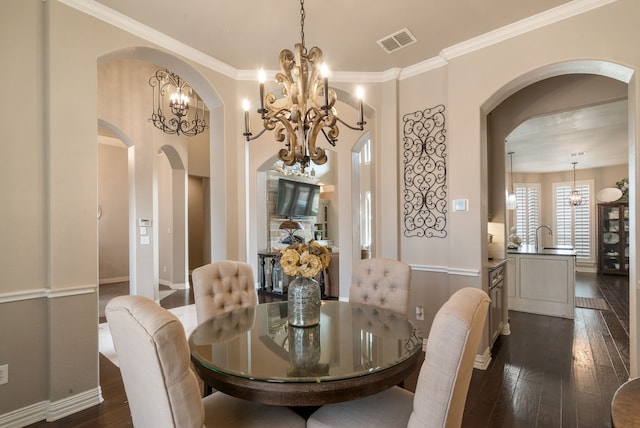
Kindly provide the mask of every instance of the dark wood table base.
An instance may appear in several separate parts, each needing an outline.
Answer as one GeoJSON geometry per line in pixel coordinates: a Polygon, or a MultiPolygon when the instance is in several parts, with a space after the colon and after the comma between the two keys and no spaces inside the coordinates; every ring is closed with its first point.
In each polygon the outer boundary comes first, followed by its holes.
{"type": "Polygon", "coordinates": [[[208,384],[217,390],[236,397],[265,404],[296,407],[301,406],[318,406],[326,404],[348,401],[377,393],[399,384],[412,373],[419,368],[424,359],[424,352],[419,352],[401,363],[389,369],[372,374],[341,380],[317,382],[273,382],[253,380],[217,372],[203,366],[196,360],[192,359],[197,374],[208,384]]]}

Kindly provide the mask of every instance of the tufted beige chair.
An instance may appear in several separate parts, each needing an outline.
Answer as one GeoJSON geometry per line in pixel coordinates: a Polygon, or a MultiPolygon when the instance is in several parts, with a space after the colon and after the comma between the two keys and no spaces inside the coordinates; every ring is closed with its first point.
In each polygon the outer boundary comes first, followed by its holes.
{"type": "Polygon", "coordinates": [[[230,311],[207,320],[200,324],[198,329],[193,334],[193,340],[195,344],[211,343],[211,341],[222,342],[230,340],[252,329],[255,323],[256,311],[256,307],[247,307],[240,310],[230,311]]]}
{"type": "Polygon", "coordinates": [[[411,269],[409,265],[401,261],[383,258],[360,259],[353,265],[352,280],[349,292],[349,302],[363,303],[392,310],[406,317],[407,313],[411,275],[411,269]]]}
{"type": "Polygon", "coordinates": [[[192,274],[197,321],[199,325],[213,316],[238,308],[258,305],[258,299],[252,267],[248,264],[243,262],[224,260],[205,265],[195,269],[192,274]]]}
{"type": "Polygon", "coordinates": [[[217,392],[201,399],[197,378],[190,366],[189,349],[182,324],[173,314],[147,298],[139,296],[120,296],[114,298],[108,303],[105,312],[120,364],[120,368],[134,426],[138,428],[144,427],[163,428],[262,427],[305,427],[305,420],[288,408],[254,403],[217,392]]]}
{"type": "Polygon", "coordinates": [[[382,336],[391,335],[399,339],[406,339],[411,338],[413,329],[406,321],[406,317],[391,311],[382,311],[378,308],[374,306],[365,304],[351,304],[352,318],[352,323],[354,327],[374,334],[382,336]]]}
{"type": "Polygon", "coordinates": [[[379,393],[357,400],[323,406],[309,417],[306,427],[313,428],[346,427],[423,428],[456,428],[461,426],[463,413],[475,358],[482,333],[490,300],[485,292],[476,288],[464,288],[453,294],[437,313],[432,324],[428,339],[425,357],[418,379],[415,394],[396,386],[379,393]]]}

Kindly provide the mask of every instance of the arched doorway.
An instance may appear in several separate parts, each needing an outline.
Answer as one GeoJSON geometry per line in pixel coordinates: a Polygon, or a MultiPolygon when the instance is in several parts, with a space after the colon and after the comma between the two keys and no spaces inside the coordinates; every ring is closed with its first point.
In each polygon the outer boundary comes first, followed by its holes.
{"type": "MultiPolygon", "coordinates": [[[[486,101],[481,108],[485,131],[482,137],[487,144],[483,147],[485,160],[489,146],[499,144],[502,148],[505,141],[491,140],[491,136],[487,134],[487,116],[506,99],[522,89],[550,77],[584,73],[599,75],[620,81],[627,85],[627,94],[629,109],[629,133],[628,137],[629,159],[628,163],[629,167],[630,199],[629,207],[630,211],[630,260],[629,273],[630,355],[630,371],[632,377],[637,375],[639,354],[637,339],[638,329],[636,312],[638,303],[636,290],[634,285],[637,277],[638,265],[635,256],[638,236],[636,226],[637,209],[634,198],[635,192],[635,185],[637,178],[635,152],[635,141],[636,137],[634,131],[636,127],[635,119],[637,115],[635,109],[636,103],[634,71],[627,67],[609,62],[592,60],[578,60],[545,66],[525,74],[505,85],[486,101]]],[[[483,166],[485,177],[488,173],[488,166],[486,162],[483,166]]],[[[488,199],[488,194],[483,196],[488,199]]],[[[504,163],[501,170],[504,171],[504,163]]]]}
{"type": "MultiPolygon", "coordinates": [[[[150,99],[148,80],[154,70],[161,68],[169,68],[188,81],[201,97],[209,109],[209,123],[223,123],[223,112],[220,99],[207,81],[193,67],[170,55],[153,49],[140,47],[121,50],[101,57],[98,62],[99,85],[99,117],[130,136],[133,152],[129,157],[129,212],[130,254],[129,273],[131,293],[158,299],[158,286],[161,273],[170,275],[169,282],[179,287],[188,285],[188,273],[186,233],[187,227],[186,175],[188,155],[188,143],[185,137],[167,136],[148,123],[149,107],[146,102],[150,99]],[[157,185],[158,154],[165,154],[171,173],[171,200],[175,202],[171,209],[171,225],[159,231],[159,219],[157,185]],[[170,263],[160,263],[159,233],[168,235],[171,249],[170,263]],[[105,85],[100,83],[105,72],[110,67],[118,69],[121,85],[105,85]]],[[[219,186],[210,190],[209,209],[216,221],[211,221],[207,241],[210,247],[209,254],[216,259],[226,258],[226,233],[225,186],[219,186]]],[[[223,183],[226,171],[225,162],[222,157],[209,156],[209,166],[212,179],[223,183]]],[[[208,138],[208,145],[222,152],[223,140],[222,126],[211,126],[208,138]]]]}

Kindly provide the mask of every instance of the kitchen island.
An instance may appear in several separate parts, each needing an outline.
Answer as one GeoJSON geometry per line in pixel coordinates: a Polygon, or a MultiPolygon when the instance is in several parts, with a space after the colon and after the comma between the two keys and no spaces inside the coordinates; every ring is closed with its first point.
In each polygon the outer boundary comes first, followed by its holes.
{"type": "Polygon", "coordinates": [[[507,285],[508,307],[511,310],[573,319],[574,315],[575,280],[575,252],[572,248],[566,247],[536,249],[534,245],[507,250],[507,285]]]}

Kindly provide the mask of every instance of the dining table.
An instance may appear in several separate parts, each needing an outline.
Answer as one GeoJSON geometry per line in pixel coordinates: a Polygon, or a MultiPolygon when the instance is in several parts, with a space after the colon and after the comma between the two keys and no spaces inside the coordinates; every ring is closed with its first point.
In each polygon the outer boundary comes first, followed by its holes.
{"type": "Polygon", "coordinates": [[[370,395],[399,384],[419,368],[424,358],[422,332],[411,320],[390,310],[364,304],[332,300],[321,302],[320,323],[314,326],[296,327],[288,324],[288,301],[259,304],[222,313],[198,325],[188,338],[191,358],[196,372],[206,384],[229,395],[261,403],[286,406],[314,406],[351,400],[370,395]]]}

